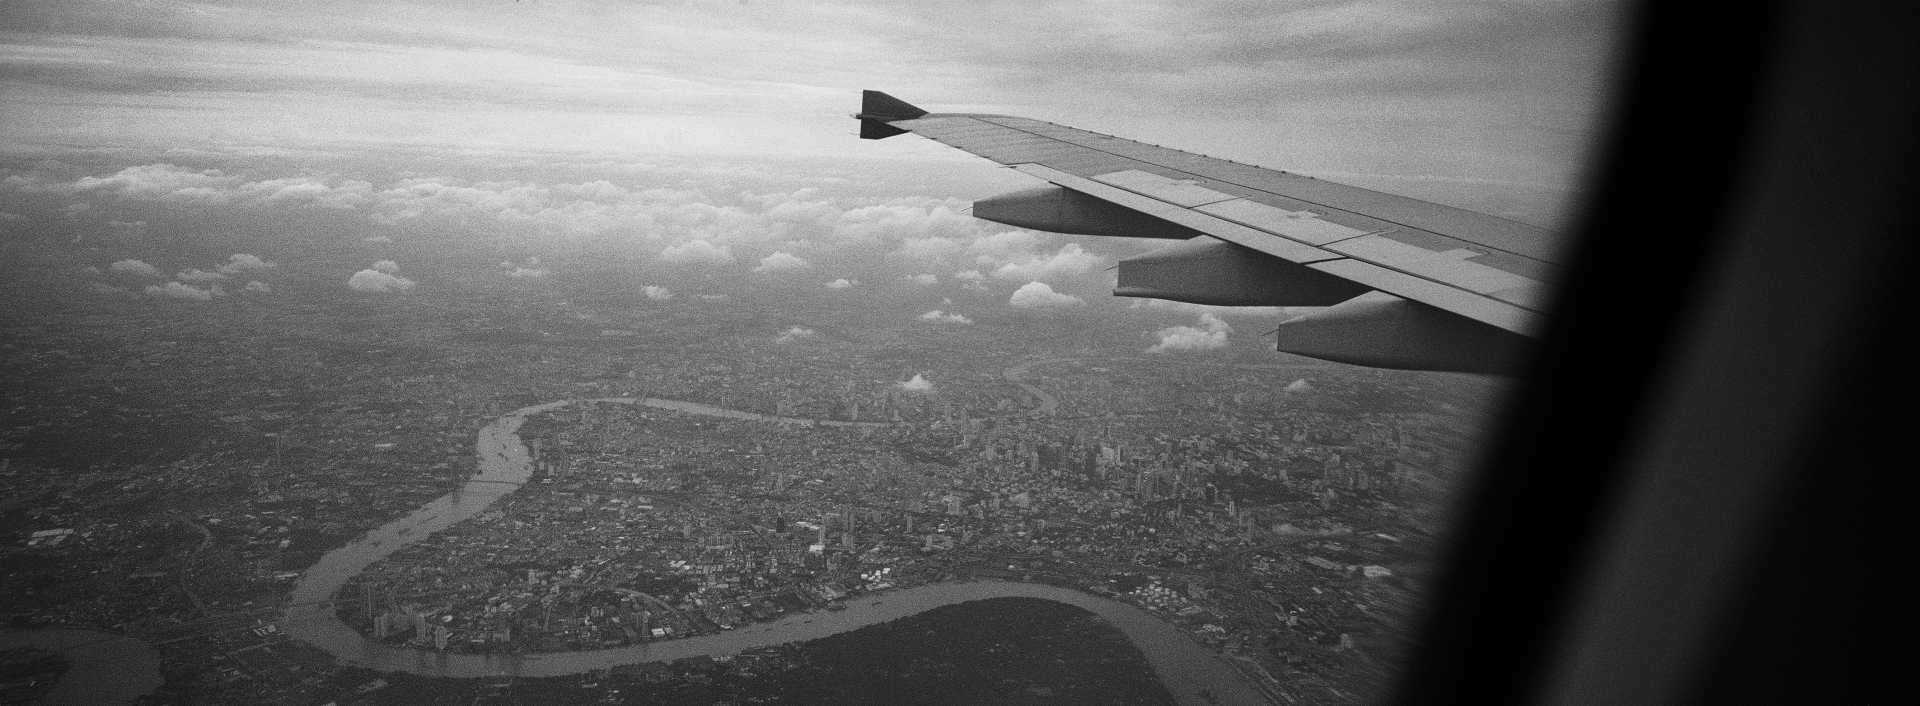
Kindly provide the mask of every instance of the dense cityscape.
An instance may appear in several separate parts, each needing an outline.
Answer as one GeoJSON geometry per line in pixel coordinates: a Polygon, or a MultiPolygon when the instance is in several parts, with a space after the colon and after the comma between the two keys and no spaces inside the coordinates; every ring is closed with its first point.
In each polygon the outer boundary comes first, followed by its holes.
{"type": "MultiPolygon", "coordinates": [[[[1384,372],[1287,358],[1252,347],[1178,360],[1138,354],[1133,342],[1103,340],[1099,325],[1013,320],[1002,335],[1028,341],[1022,356],[992,355],[997,336],[927,341],[913,365],[941,382],[931,389],[849,372],[868,362],[738,336],[719,346],[699,335],[762,306],[745,297],[703,303],[699,319],[607,294],[599,303],[553,291],[515,294],[518,305],[592,314],[520,318],[485,332],[486,316],[458,314],[493,303],[478,291],[392,304],[345,298],[331,333],[277,329],[316,315],[316,307],[234,308],[242,328],[156,303],[81,302],[70,327],[11,321],[5,347],[16,400],[4,473],[9,488],[5,585],[15,625],[89,626],[140,637],[163,654],[167,696],[197,701],[305,703],[318,689],[341,701],[385,676],[339,664],[288,635],[276,621],[290,588],[321,553],[462,484],[476,472],[474,432],[496,416],[529,404],[575,401],[529,415],[514,436],[531,458],[531,477],[476,517],[410,543],[351,579],[334,595],[333,613],[370,639],[422,651],[531,654],[640,645],[736,630],[922,585],[988,580],[1051,584],[1141,607],[1228,659],[1277,702],[1362,698],[1391,666],[1429,564],[1447,479],[1462,463],[1490,390],[1481,378],[1384,372]],[[761,350],[730,364],[695,348],[761,350]],[[263,382],[227,391],[205,381],[244,378],[263,382]],[[531,320],[520,344],[500,342],[531,320]]],[[[799,667],[791,648],[744,650],[741,662],[679,661],[543,686],[629,700],[716,668],[783,674],[799,667]]]]}

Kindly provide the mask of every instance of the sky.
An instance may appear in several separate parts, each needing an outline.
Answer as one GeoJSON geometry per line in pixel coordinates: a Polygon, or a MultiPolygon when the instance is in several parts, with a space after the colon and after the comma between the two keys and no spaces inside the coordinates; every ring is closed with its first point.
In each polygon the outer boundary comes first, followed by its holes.
{"type": "MultiPolygon", "coordinates": [[[[1592,0],[1430,1],[1001,2],[521,0],[232,2],[0,0],[0,233],[55,233],[84,247],[98,269],[127,258],[185,274],[245,253],[299,269],[264,223],[301,224],[367,245],[458,233],[518,257],[549,257],[544,267],[513,259],[503,271],[523,280],[566,273],[554,256],[607,247],[664,267],[723,268],[743,277],[815,277],[835,290],[884,281],[995,292],[1006,305],[1102,295],[1103,269],[1138,246],[1019,232],[966,217],[968,201],[1035,184],[987,162],[912,136],[873,142],[855,139],[859,90],[877,88],[932,110],[1017,114],[1552,225],[1565,215],[1602,116],[1618,7],[1592,0]],[[218,232],[233,252],[167,253],[166,247],[218,232]]],[[[1225,335],[1222,321],[1202,319],[1177,334],[1202,342],[1225,335]]],[[[361,268],[432,288],[432,278],[371,269],[394,252],[374,252],[361,268]]],[[[210,284],[175,277],[161,292],[210,284]]]]}
{"type": "Polygon", "coordinates": [[[1159,3],[1123,1],[1023,2],[645,1],[466,0],[434,3],[377,1],[229,2],[9,0],[0,6],[0,81],[6,144],[233,146],[400,144],[613,152],[838,155],[848,152],[859,88],[881,89],[928,108],[1027,115],[1277,167],[1348,172],[1426,170],[1422,176],[1561,183],[1592,135],[1612,40],[1613,4],[1574,0],[1159,3]]]}

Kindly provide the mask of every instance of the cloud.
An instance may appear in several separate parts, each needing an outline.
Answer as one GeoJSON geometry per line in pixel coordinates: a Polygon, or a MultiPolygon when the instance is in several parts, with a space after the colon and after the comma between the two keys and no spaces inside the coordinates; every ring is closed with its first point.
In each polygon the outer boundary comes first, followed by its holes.
{"type": "Polygon", "coordinates": [[[175,278],[183,282],[212,282],[226,279],[227,275],[217,272],[211,272],[194,268],[177,273],[175,278]]]}
{"type": "Polygon", "coordinates": [[[906,280],[922,286],[930,286],[938,284],[939,280],[938,276],[930,273],[923,273],[919,274],[911,275],[905,277],[906,280]]]}
{"type": "Polygon", "coordinates": [[[1048,285],[1042,282],[1034,281],[1022,286],[1015,291],[1008,300],[1009,305],[1018,308],[1060,308],[1080,305],[1084,303],[1080,298],[1070,295],[1056,292],[1048,285]]]}
{"type": "Polygon", "coordinates": [[[914,263],[924,265],[936,265],[944,261],[949,257],[960,252],[963,248],[962,244],[954,238],[936,236],[910,239],[900,245],[895,254],[899,257],[914,263]]]}
{"type": "Polygon", "coordinates": [[[540,261],[539,257],[528,257],[523,264],[517,264],[511,261],[503,261],[498,265],[507,276],[518,279],[535,279],[545,277],[551,273],[548,269],[539,267],[540,261]]]}
{"type": "Polygon", "coordinates": [[[146,200],[199,206],[248,204],[270,206],[308,206],[332,209],[353,209],[368,204],[372,194],[371,183],[354,180],[335,181],[330,178],[304,176],[256,181],[214,169],[198,170],[165,162],[128,167],[105,177],[83,177],[60,189],[71,192],[111,194],[123,199],[146,200]]]}
{"type": "Polygon", "coordinates": [[[417,285],[414,281],[375,269],[364,269],[353,274],[347,282],[347,286],[355,291],[368,292],[397,292],[410,290],[417,285]]]}
{"type": "Polygon", "coordinates": [[[1156,353],[1187,350],[1209,350],[1221,348],[1226,345],[1231,327],[1222,320],[1210,313],[1204,313],[1200,315],[1199,326],[1178,326],[1161,329],[1157,334],[1159,342],[1147,349],[1147,353],[1156,353]]]}
{"type": "Polygon", "coordinates": [[[840,214],[834,226],[834,239],[843,242],[878,245],[900,242],[910,258],[933,256],[943,246],[937,243],[922,245],[914,242],[922,239],[963,237],[979,232],[981,222],[964,213],[965,206],[956,200],[903,199],[891,202],[847,209],[840,214]]]}
{"type": "Polygon", "coordinates": [[[109,264],[109,270],[116,272],[147,277],[158,277],[162,276],[157,268],[143,261],[134,259],[123,259],[109,264]]]}
{"type": "Polygon", "coordinates": [[[1097,269],[1103,262],[1103,257],[1085,251],[1078,243],[1068,243],[1053,255],[1041,255],[1003,264],[994,270],[993,276],[1000,279],[1017,281],[1022,280],[1032,281],[1054,279],[1083,274],[1097,269]]]}
{"type": "Polygon", "coordinates": [[[897,383],[896,385],[899,389],[911,392],[931,392],[934,388],[934,384],[927,380],[920,374],[915,374],[911,379],[897,383]]]}
{"type": "Polygon", "coordinates": [[[252,293],[258,293],[263,294],[272,292],[271,286],[264,282],[258,281],[250,281],[244,286],[242,291],[252,293]]]}
{"type": "Polygon", "coordinates": [[[836,134],[788,117],[846,108],[846,93],[824,87],[856,84],[860,66],[886,65],[888,74],[924,76],[952,93],[908,99],[961,101],[1026,114],[1067,117],[1096,105],[1126,123],[1177,123],[1141,137],[1206,139],[1216,146],[1239,138],[1231,116],[1253,116],[1285,128],[1260,131],[1276,155],[1288,144],[1314,144],[1291,120],[1297,97],[1343,96],[1362,114],[1387,115],[1404,126],[1384,140],[1383,151],[1436,142],[1434,122],[1485,123],[1490,136],[1511,125],[1483,119],[1507,106],[1541,105],[1544,113],[1567,100],[1536,100],[1599,90],[1594,69],[1615,37],[1604,22],[1615,2],[1417,3],[1393,0],[1328,3],[1260,3],[1243,1],[1183,6],[1161,3],[1078,2],[998,4],[988,13],[969,3],[892,3],[881,12],[857,5],[815,12],[793,3],[547,3],[538,16],[423,4],[370,22],[331,3],[308,3],[267,12],[196,3],[8,2],[9,79],[32,90],[8,93],[34,125],[11,126],[26,140],[80,130],[77,140],[119,133],[145,144],[227,141],[266,145],[276,136],[473,147],[485,139],[553,151],[583,147],[605,154],[656,152],[683,142],[691,153],[723,147],[740,154],[846,153],[836,134]],[[1501,85],[1491,106],[1464,119],[1417,109],[1434,94],[1478,97],[1501,85]],[[1387,112],[1381,93],[1411,94],[1415,110],[1387,112]],[[184,106],[150,98],[155,94],[195,96],[184,106]],[[94,113],[98,121],[57,120],[94,113]]]}
{"type": "Polygon", "coordinates": [[[851,288],[858,285],[858,280],[851,280],[844,278],[840,278],[826,283],[824,286],[829,289],[840,290],[851,288]]]}
{"type": "Polygon", "coordinates": [[[810,268],[812,264],[800,257],[784,252],[774,252],[761,260],[757,266],[751,270],[755,273],[774,273],[794,271],[810,268]]]}
{"type": "Polygon", "coordinates": [[[986,276],[977,270],[965,270],[953,273],[952,278],[962,283],[962,288],[967,290],[985,292],[988,288],[986,281],[986,276]]]}
{"type": "Polygon", "coordinates": [[[129,239],[142,237],[147,233],[148,223],[143,220],[129,221],[111,220],[106,224],[109,230],[114,237],[129,239]]]}
{"type": "Polygon", "coordinates": [[[918,320],[945,323],[964,324],[971,324],[974,322],[964,315],[956,313],[947,313],[940,310],[933,310],[922,314],[918,318],[918,320]]]}
{"type": "Polygon", "coordinates": [[[266,261],[252,254],[237,253],[230,256],[228,262],[218,267],[219,272],[230,275],[245,271],[268,269],[276,267],[275,263],[266,261]]]}
{"type": "Polygon", "coordinates": [[[1014,230],[994,233],[974,238],[968,244],[966,250],[975,263],[987,269],[991,269],[1005,263],[1035,257],[1041,245],[1049,241],[1051,236],[1038,232],[1026,230],[1014,230]]]}
{"type": "Polygon", "coordinates": [[[217,285],[206,289],[202,289],[178,282],[169,282],[164,285],[154,285],[146,287],[144,291],[147,295],[197,301],[207,301],[223,293],[217,285]]]}
{"type": "Polygon", "coordinates": [[[774,343],[783,345],[793,343],[797,341],[817,335],[817,332],[811,329],[795,326],[793,326],[780,334],[774,339],[774,343]]]}
{"type": "Polygon", "coordinates": [[[642,290],[644,294],[648,299],[656,301],[665,301],[674,298],[675,294],[669,289],[665,287],[654,285],[645,285],[642,290]]]}
{"type": "Polygon", "coordinates": [[[107,177],[83,177],[73,182],[73,189],[80,191],[99,191],[113,193],[122,197],[198,203],[216,203],[228,201],[230,189],[239,183],[239,179],[216,170],[195,170],[170,164],[151,164],[128,167],[107,177]]]}
{"type": "Polygon", "coordinates": [[[1312,392],[1315,388],[1305,379],[1298,379],[1283,387],[1283,392],[1294,393],[1303,393],[1312,392]]]}
{"type": "Polygon", "coordinates": [[[663,249],[660,254],[661,259],[667,262],[679,264],[708,264],[715,265],[733,263],[734,257],[729,246],[718,246],[705,239],[694,239],[687,242],[669,246],[663,249]]]}

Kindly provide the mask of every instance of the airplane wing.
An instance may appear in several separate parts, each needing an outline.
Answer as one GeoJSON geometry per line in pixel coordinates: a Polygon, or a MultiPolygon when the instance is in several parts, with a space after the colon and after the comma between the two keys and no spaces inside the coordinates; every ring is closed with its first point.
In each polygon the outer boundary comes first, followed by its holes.
{"type": "Polygon", "coordinates": [[[1539,326],[1553,269],[1551,234],[1534,226],[1471,211],[1143,143],[1027,118],[991,114],[930,113],[879,91],[863,91],[860,137],[876,140],[910,132],[1000,163],[1053,185],[976,201],[974,216],[1019,227],[1065,233],[1180,239],[1180,244],[1121,262],[1115,294],[1230,306],[1325,306],[1318,312],[1286,321],[1279,327],[1279,350],[1375,367],[1498,373],[1512,371],[1539,326]]]}

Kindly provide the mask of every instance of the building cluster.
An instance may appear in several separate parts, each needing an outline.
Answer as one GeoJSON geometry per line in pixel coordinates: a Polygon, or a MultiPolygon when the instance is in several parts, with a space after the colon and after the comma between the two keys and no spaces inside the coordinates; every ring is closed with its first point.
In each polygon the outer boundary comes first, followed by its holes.
{"type": "Polygon", "coordinates": [[[418,541],[367,571],[336,596],[338,614],[370,637],[432,651],[537,653],[677,639],[847,604],[853,597],[934,582],[986,577],[1048,582],[1132,602],[1188,629],[1194,638],[1254,661],[1284,683],[1342,682],[1343,651],[1363,651],[1404,622],[1435,528],[1423,513],[1472,443],[1465,414],[1375,402],[1359,393],[1384,385],[1351,370],[1315,378],[1322,396],[1283,392],[1267,370],[1186,372],[1161,360],[1095,365],[1043,363],[1015,375],[982,346],[915,353],[933,389],[900,388],[913,369],[869,372],[827,350],[763,346],[736,357],[670,353],[714,349],[710,339],[660,343],[653,334],[560,345],[548,337],[516,342],[467,336],[468,328],[497,325],[499,301],[418,300],[419,327],[316,321],[308,310],[264,311],[244,329],[146,310],[120,328],[10,329],[4,353],[18,396],[0,443],[0,521],[7,529],[0,583],[13,624],[83,626],[131,634],[158,646],[189,688],[254,703],[388,688],[273,629],[290,587],[320,555],[455,488],[474,472],[474,430],[515,407],[566,399],[657,396],[790,417],[883,423],[859,428],[722,419],[631,406],[578,404],[541,415],[520,430],[539,462],[533,480],[479,517],[418,541]],[[782,356],[774,373],[750,375],[750,355],[782,356]]]}
{"type": "Polygon", "coordinates": [[[1397,503],[1429,482],[1427,468],[1452,453],[1452,440],[1423,419],[1386,414],[1344,418],[1303,410],[1252,423],[1209,424],[1208,415],[1196,414],[1186,434],[1147,430],[1124,418],[1059,419],[961,416],[924,423],[855,428],[714,418],[631,405],[573,405],[528,420],[519,433],[536,461],[532,481],[476,519],[417,542],[370,569],[339,594],[339,616],[375,639],[446,651],[528,653],[622,646],[719,632],[800,612],[833,609],[854,596],[937,581],[989,578],[1050,582],[1131,602],[1189,630],[1194,638],[1267,665],[1264,678],[1276,689],[1298,688],[1300,680],[1276,678],[1396,630],[1412,589],[1388,567],[1409,554],[1408,541],[1428,539],[1396,513],[1397,503]]]}

